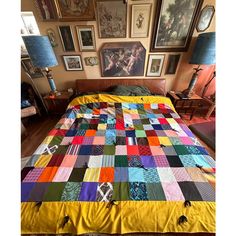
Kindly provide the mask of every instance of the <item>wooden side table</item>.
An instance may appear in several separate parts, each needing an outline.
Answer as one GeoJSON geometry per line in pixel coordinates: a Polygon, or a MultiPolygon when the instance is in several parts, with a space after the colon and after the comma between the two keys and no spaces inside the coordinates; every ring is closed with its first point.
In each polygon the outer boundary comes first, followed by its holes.
{"type": "Polygon", "coordinates": [[[190,121],[194,115],[196,111],[201,105],[203,98],[195,94],[192,95],[191,98],[184,99],[179,97],[177,94],[179,93],[177,92],[171,91],[167,93],[167,98],[168,96],[171,100],[177,112],[180,113],[183,111],[184,111],[186,115],[187,110],[188,111],[190,111],[190,121]]]}
{"type": "Polygon", "coordinates": [[[72,98],[73,93],[67,92],[67,91],[65,92],[60,92],[61,94],[54,97],[53,98],[49,96],[49,94],[43,97],[44,100],[46,104],[47,108],[50,113],[57,114],[63,114],[65,112],[68,105],[70,101],[71,96],[72,98]]]}

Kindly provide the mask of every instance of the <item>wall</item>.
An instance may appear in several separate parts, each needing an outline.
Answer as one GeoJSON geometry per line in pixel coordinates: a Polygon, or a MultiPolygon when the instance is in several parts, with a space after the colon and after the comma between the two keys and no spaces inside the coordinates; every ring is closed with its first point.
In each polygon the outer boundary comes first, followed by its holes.
{"type": "MultiPolygon", "coordinates": [[[[148,57],[151,39],[153,21],[155,16],[156,0],[150,0],[136,1],[128,0],[127,30],[127,37],[120,39],[104,39],[98,38],[98,33],[96,21],[68,22],[51,21],[47,22],[41,20],[40,14],[33,1],[25,0],[21,0],[21,11],[33,11],[41,34],[45,36],[47,28],[52,28],[56,34],[56,39],[58,46],[54,48],[59,64],[58,66],[52,68],[55,82],[58,90],[64,90],[74,86],[76,79],[102,79],[99,66],[85,66],[84,60],[83,63],[84,71],[66,71],[62,59],[62,55],[82,55],[82,58],[90,56],[99,56],[97,52],[79,52],[79,46],[75,28],[76,25],[92,25],[95,27],[96,47],[98,51],[104,42],[113,42],[136,41],[140,41],[146,49],[146,54],[145,75],[148,61],[148,57]],[[149,38],[129,38],[130,32],[130,22],[131,4],[139,4],[142,3],[152,3],[152,13],[150,23],[149,34],[149,38]],[[74,52],[64,52],[62,46],[58,31],[58,25],[69,25],[72,27],[72,31],[75,43],[76,51],[74,52]]],[[[182,53],[178,67],[175,75],[164,75],[169,53],[165,53],[165,59],[162,71],[162,76],[158,78],[166,78],[166,90],[168,91],[172,89],[180,90],[186,88],[192,75],[192,70],[193,66],[188,64],[188,60],[191,54],[194,43],[194,38],[191,42],[188,52],[182,53]]],[[[50,88],[46,78],[38,78],[33,80],[41,93],[46,93],[50,91],[50,88]]],[[[205,32],[215,31],[215,16],[212,20],[211,25],[205,32]]],[[[202,7],[208,4],[215,5],[215,0],[205,0],[202,7]]],[[[22,80],[29,81],[22,69],[21,76],[22,80]]],[[[193,37],[197,37],[198,33],[195,29],[194,32],[193,37]]],[[[137,78],[143,78],[146,76],[140,76],[137,78]]],[[[121,77],[117,78],[110,78],[113,79],[120,79],[121,77]]],[[[202,81],[200,77],[199,82],[202,81]]]]}

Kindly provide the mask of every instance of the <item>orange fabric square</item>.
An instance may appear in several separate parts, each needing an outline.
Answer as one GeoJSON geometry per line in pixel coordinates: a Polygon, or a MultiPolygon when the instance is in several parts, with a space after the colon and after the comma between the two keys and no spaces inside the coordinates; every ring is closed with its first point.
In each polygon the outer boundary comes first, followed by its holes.
{"type": "Polygon", "coordinates": [[[101,168],[99,182],[113,182],[114,180],[114,168],[110,167],[106,167],[108,168],[101,168]]]}
{"type": "Polygon", "coordinates": [[[87,130],[85,136],[95,136],[96,132],[96,130],[87,130]]]}
{"type": "Polygon", "coordinates": [[[65,156],[60,166],[63,167],[74,167],[74,165],[77,159],[77,155],[65,155],[65,156]]]}
{"type": "Polygon", "coordinates": [[[164,150],[163,152],[162,148],[154,146],[150,146],[151,152],[153,156],[158,155],[165,155],[164,150]]]}
{"type": "Polygon", "coordinates": [[[158,137],[147,137],[149,144],[149,146],[159,146],[160,144],[158,137]]]}
{"type": "Polygon", "coordinates": [[[100,113],[100,109],[97,108],[93,108],[93,115],[99,115],[100,113]]]}
{"type": "Polygon", "coordinates": [[[150,104],[144,104],[144,109],[151,109],[151,108],[150,104]]]}
{"type": "Polygon", "coordinates": [[[132,145],[127,145],[127,155],[139,155],[139,151],[138,146],[132,145]]]}
{"type": "Polygon", "coordinates": [[[37,182],[52,182],[52,180],[54,177],[59,167],[46,167],[40,176],[37,182]]]}

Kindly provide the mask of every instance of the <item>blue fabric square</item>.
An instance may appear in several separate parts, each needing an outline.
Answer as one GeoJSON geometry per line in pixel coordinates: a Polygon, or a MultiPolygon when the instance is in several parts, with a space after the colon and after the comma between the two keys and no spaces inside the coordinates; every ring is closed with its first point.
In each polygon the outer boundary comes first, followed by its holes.
{"type": "Polygon", "coordinates": [[[31,191],[33,188],[35,184],[35,183],[30,182],[28,183],[23,183],[22,181],[21,186],[21,200],[22,202],[26,202],[28,199],[30,195],[31,191]]]}
{"type": "Polygon", "coordinates": [[[125,131],[127,137],[135,137],[135,130],[127,130],[129,131],[125,131]]]}
{"type": "Polygon", "coordinates": [[[65,135],[67,137],[72,137],[76,135],[77,131],[76,129],[70,129],[70,131],[69,129],[65,135]]]}
{"type": "Polygon", "coordinates": [[[153,129],[158,130],[163,130],[162,126],[159,124],[152,124],[153,129]]]}
{"type": "Polygon", "coordinates": [[[80,146],[79,155],[91,155],[92,151],[92,149],[93,145],[82,145],[80,146]]]}
{"type": "Polygon", "coordinates": [[[143,171],[146,171],[143,168],[131,167],[129,169],[128,167],[129,178],[129,182],[145,182],[144,179],[143,171]]]}
{"type": "Polygon", "coordinates": [[[115,175],[114,182],[126,182],[130,181],[128,179],[128,168],[126,167],[115,167],[115,175]]]}

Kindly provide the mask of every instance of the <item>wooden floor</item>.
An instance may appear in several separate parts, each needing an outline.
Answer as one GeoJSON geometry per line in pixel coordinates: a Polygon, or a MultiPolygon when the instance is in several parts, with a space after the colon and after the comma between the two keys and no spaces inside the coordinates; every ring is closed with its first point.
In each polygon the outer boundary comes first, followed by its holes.
{"type": "MultiPolygon", "coordinates": [[[[54,127],[61,117],[62,116],[54,115],[40,117],[36,115],[29,118],[28,122],[25,123],[25,126],[28,132],[28,136],[26,137],[22,137],[21,142],[21,155],[22,159],[24,157],[31,156],[47,135],[50,130],[54,127]]],[[[215,117],[213,116],[206,120],[201,114],[200,116],[196,115],[191,119],[193,120],[189,120],[189,115],[180,115],[183,120],[188,126],[192,124],[205,122],[210,121],[215,121],[215,117]]],[[[213,150],[202,141],[198,138],[200,142],[206,149],[211,156],[215,159],[215,151],[213,150]]]]}

